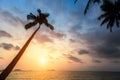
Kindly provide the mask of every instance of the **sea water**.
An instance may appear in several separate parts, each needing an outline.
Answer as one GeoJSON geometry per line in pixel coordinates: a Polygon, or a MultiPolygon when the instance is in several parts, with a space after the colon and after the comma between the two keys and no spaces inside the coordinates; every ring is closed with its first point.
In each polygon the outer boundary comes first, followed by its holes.
{"type": "Polygon", "coordinates": [[[9,76],[8,76],[6,80],[120,80],[120,72],[99,72],[83,71],[14,71],[12,72],[11,72],[9,76]]]}

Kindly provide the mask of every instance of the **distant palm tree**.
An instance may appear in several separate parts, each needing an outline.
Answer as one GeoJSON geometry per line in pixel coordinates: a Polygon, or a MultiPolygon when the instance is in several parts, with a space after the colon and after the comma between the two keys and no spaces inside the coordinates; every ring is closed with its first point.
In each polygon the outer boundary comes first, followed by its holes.
{"type": "Polygon", "coordinates": [[[104,18],[102,22],[101,21],[101,26],[106,23],[107,23],[107,29],[110,29],[110,32],[112,32],[112,28],[116,22],[116,26],[119,27],[120,19],[120,1],[118,0],[119,1],[112,2],[109,0],[104,0],[103,4],[101,5],[101,9],[103,12],[104,13],[97,18],[100,20],[103,18],[104,18]]]}
{"type": "Polygon", "coordinates": [[[44,24],[52,30],[54,30],[54,27],[50,24],[48,22],[46,18],[50,15],[49,14],[41,13],[41,10],[40,9],[36,10],[38,11],[39,15],[36,16],[31,13],[28,15],[27,14],[27,19],[30,19],[34,21],[32,22],[31,22],[26,25],[25,24],[25,29],[27,29],[32,28],[30,27],[37,25],[35,24],[39,23],[39,26],[31,36],[22,48],[16,56],[12,61],[7,67],[0,75],[0,80],[5,80],[16,64],[19,60],[20,58],[23,54],[26,49],[34,36],[39,29],[40,29],[40,25],[44,23],[44,24]]]}

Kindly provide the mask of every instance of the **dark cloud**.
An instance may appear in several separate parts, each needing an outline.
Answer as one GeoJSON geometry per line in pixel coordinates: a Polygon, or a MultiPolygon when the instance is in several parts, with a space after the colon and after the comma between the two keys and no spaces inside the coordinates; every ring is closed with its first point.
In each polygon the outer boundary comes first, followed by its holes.
{"type": "Polygon", "coordinates": [[[106,33],[95,32],[94,34],[90,35],[89,36],[89,37],[88,36],[86,40],[88,41],[89,47],[91,50],[92,51],[92,55],[97,57],[108,58],[106,59],[111,58],[120,58],[120,37],[119,36],[120,32],[108,33],[104,34],[106,33]],[[95,35],[97,34],[100,36],[95,35]],[[90,37],[92,37],[92,38],[88,38],[90,37]]]}
{"type": "Polygon", "coordinates": [[[0,30],[0,37],[10,37],[8,38],[12,37],[10,34],[2,30],[0,30]]]}
{"type": "Polygon", "coordinates": [[[15,50],[19,50],[21,48],[18,46],[14,46],[13,44],[7,43],[1,43],[0,46],[1,47],[5,49],[5,50],[9,50],[14,49],[15,50]]]}
{"type": "Polygon", "coordinates": [[[109,32],[105,29],[106,30],[102,29],[99,29],[99,27],[94,27],[94,29],[92,29],[92,30],[85,33],[81,34],[80,33],[76,31],[72,32],[73,34],[77,35],[76,40],[77,42],[78,40],[78,44],[77,44],[78,46],[76,48],[81,44],[86,45],[83,47],[87,48],[88,51],[84,50],[86,51],[82,50],[78,51],[79,54],[89,53],[89,55],[93,57],[101,58],[110,59],[108,60],[113,59],[120,59],[120,36],[119,38],[120,31],[118,30],[114,30],[116,31],[111,33],[109,32]]]}
{"type": "MultiPolygon", "coordinates": [[[[78,51],[79,54],[83,54],[86,53],[92,56],[93,57],[109,59],[120,59],[120,36],[119,38],[120,31],[118,28],[116,31],[115,27],[113,30],[115,31],[111,33],[106,30],[105,26],[101,27],[100,26],[99,28],[100,24],[99,20],[95,19],[97,18],[97,15],[91,15],[91,12],[90,15],[89,14],[89,12],[85,17],[82,12],[84,11],[82,10],[81,9],[84,9],[82,8],[81,7],[80,10],[77,9],[77,10],[72,12],[72,14],[70,14],[73,18],[71,19],[75,20],[76,23],[73,25],[71,27],[69,32],[71,32],[73,34],[72,37],[75,38],[78,44],[76,45],[79,45],[75,48],[79,48],[77,47],[80,46],[81,43],[86,46],[83,46],[89,50],[90,51],[83,51],[85,50],[78,51]],[[87,16],[88,14],[89,16],[87,16]]],[[[99,14],[102,12],[99,9],[98,12],[95,14],[99,14]],[[98,13],[99,11],[100,13],[98,13]]],[[[96,10],[95,8],[94,10],[96,10]]]]}
{"type": "Polygon", "coordinates": [[[1,43],[0,46],[1,47],[5,49],[6,50],[11,50],[14,46],[12,44],[6,43],[1,43]]]}
{"type": "MultiPolygon", "coordinates": [[[[74,56],[70,55],[63,54],[63,56],[64,56],[68,59],[75,62],[79,63],[83,63],[80,59],[74,56]]],[[[69,62],[70,62],[70,61],[69,60],[69,62]]]]}
{"type": "Polygon", "coordinates": [[[102,63],[102,61],[98,60],[93,60],[94,63],[102,63]]]}
{"type": "Polygon", "coordinates": [[[101,45],[97,45],[97,46],[92,48],[93,51],[94,49],[95,53],[96,55],[97,53],[97,56],[105,58],[120,58],[120,49],[119,49],[116,47],[117,45],[113,47],[112,46],[112,45],[107,44],[103,44],[101,45]]]}
{"type": "Polygon", "coordinates": [[[69,60],[75,61],[73,62],[83,63],[80,59],[74,56],[70,55],[67,57],[69,60]]]}
{"type": "Polygon", "coordinates": [[[77,53],[81,55],[84,54],[88,54],[90,52],[86,50],[81,50],[77,53]]]}
{"type": "Polygon", "coordinates": [[[120,61],[118,60],[115,60],[111,61],[111,63],[120,63],[120,61]]]}
{"type": "MultiPolygon", "coordinates": [[[[87,47],[89,51],[83,50],[78,51],[79,54],[86,54],[90,53],[88,54],[92,56],[92,57],[96,57],[108,59],[114,59],[118,58],[119,60],[120,56],[120,36],[119,38],[120,31],[118,30],[114,30],[116,31],[111,33],[109,32],[105,29],[104,28],[102,29],[98,27],[98,23],[94,23],[95,26],[91,29],[86,29],[85,33],[81,33],[81,29],[80,31],[81,28],[84,32],[83,28],[84,29],[86,28],[80,27],[81,23],[78,27],[79,28],[74,29],[73,27],[75,27],[74,25],[71,29],[72,34],[75,34],[71,36],[74,38],[75,38],[78,44],[77,44],[78,46],[76,48],[82,43],[84,46],[85,44],[86,49],[87,47]]],[[[90,25],[91,26],[92,26],[91,22],[90,25]]],[[[88,24],[87,22],[86,24],[88,24]]],[[[87,28],[87,25],[86,26],[87,28]]]]}

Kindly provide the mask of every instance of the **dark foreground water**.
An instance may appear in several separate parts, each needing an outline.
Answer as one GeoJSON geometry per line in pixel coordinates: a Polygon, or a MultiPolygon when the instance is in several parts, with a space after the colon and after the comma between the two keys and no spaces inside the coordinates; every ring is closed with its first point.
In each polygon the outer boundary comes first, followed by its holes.
{"type": "Polygon", "coordinates": [[[30,71],[16,71],[12,72],[6,80],[120,80],[120,72],[87,72],[73,71],[48,71],[44,72],[30,71]]]}

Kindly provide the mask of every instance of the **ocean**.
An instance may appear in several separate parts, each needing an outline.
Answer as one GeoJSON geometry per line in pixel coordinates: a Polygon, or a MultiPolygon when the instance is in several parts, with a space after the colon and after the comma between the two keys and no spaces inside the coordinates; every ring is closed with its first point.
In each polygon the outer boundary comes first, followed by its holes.
{"type": "Polygon", "coordinates": [[[120,72],[99,72],[83,71],[14,71],[12,72],[11,72],[9,76],[8,76],[6,80],[120,80],[120,72]]]}

